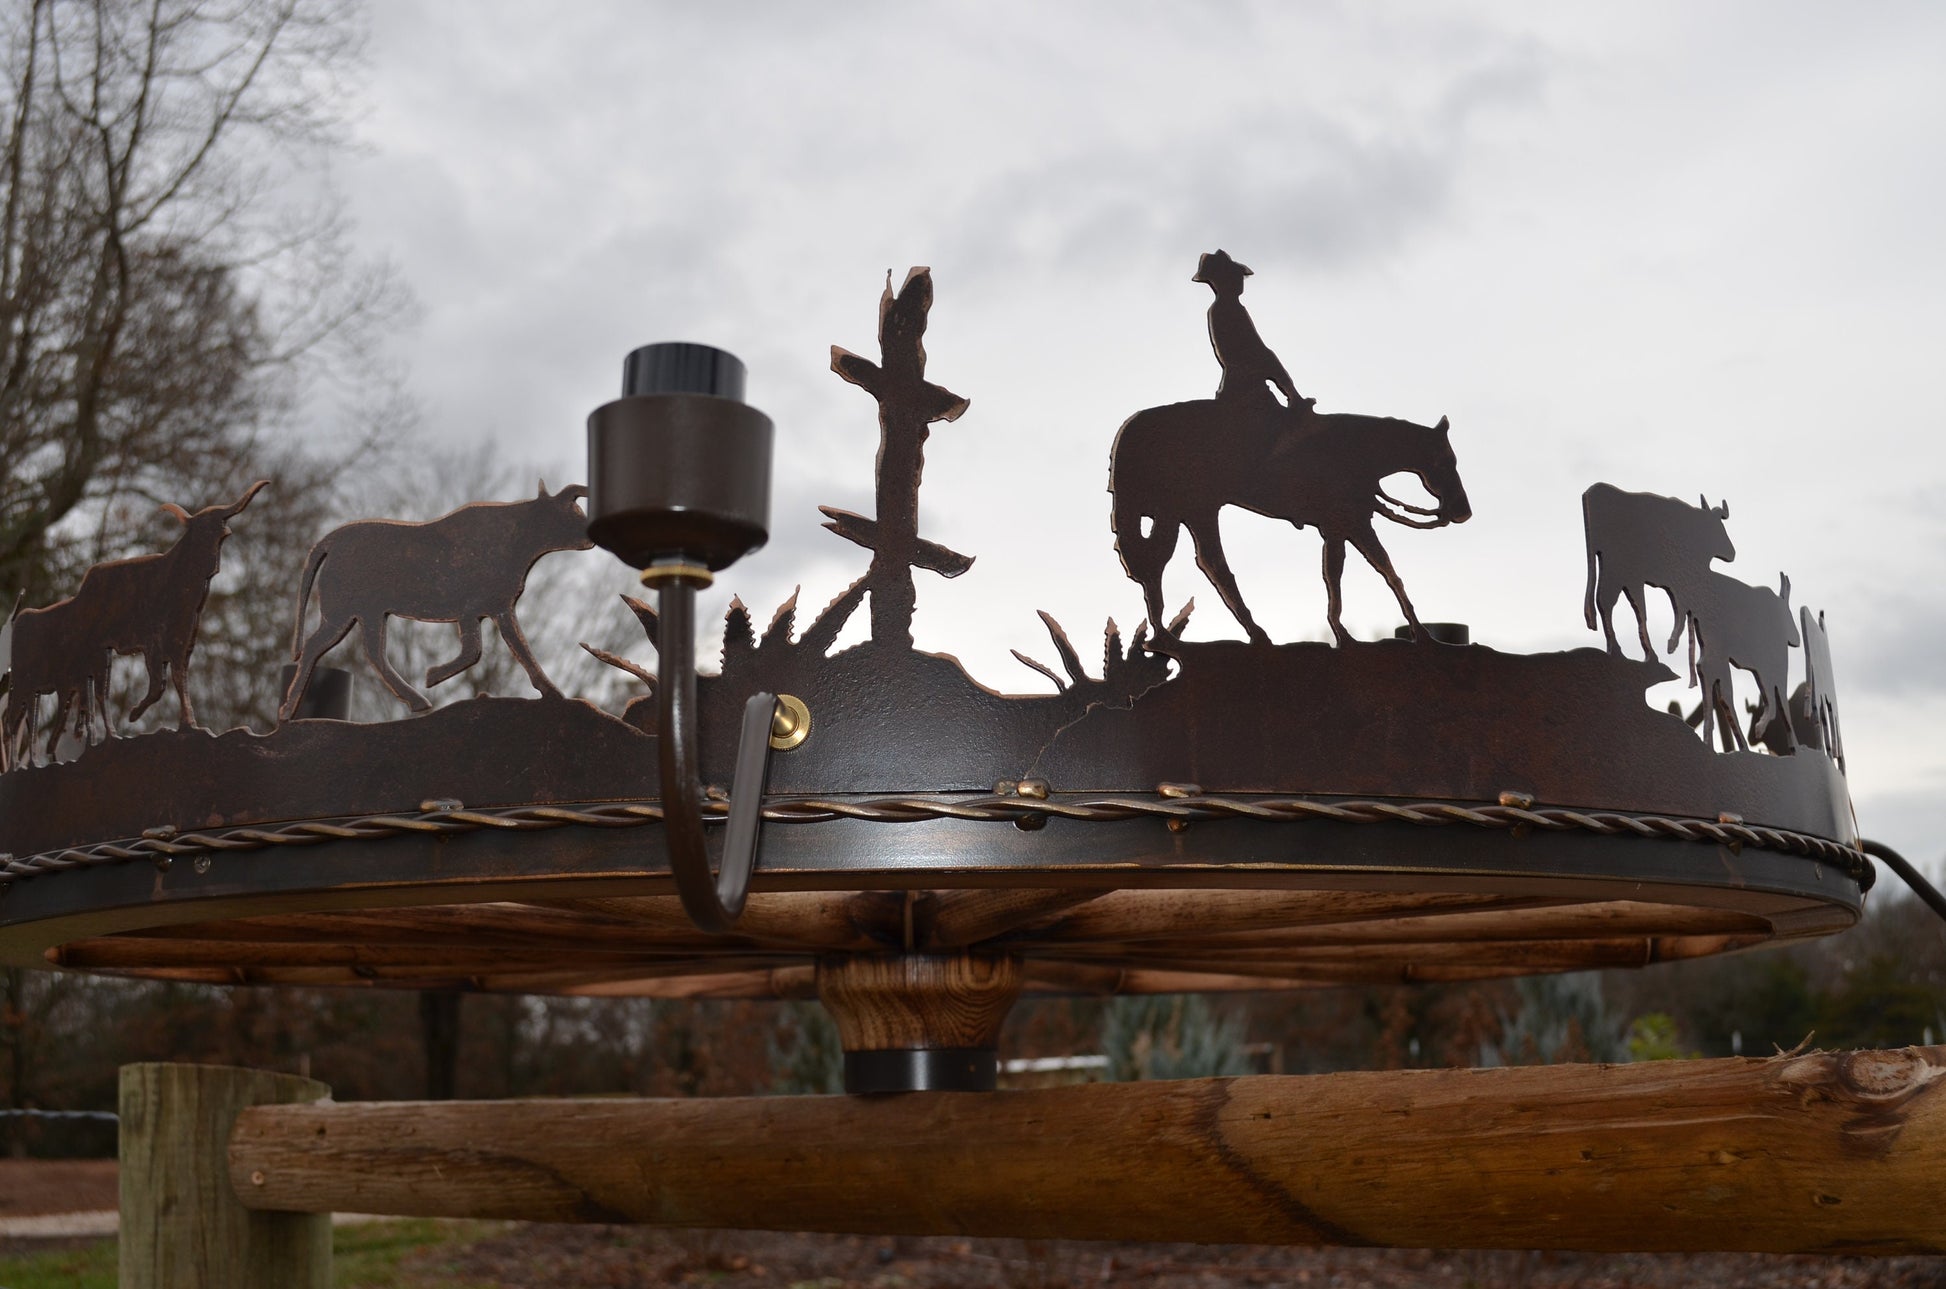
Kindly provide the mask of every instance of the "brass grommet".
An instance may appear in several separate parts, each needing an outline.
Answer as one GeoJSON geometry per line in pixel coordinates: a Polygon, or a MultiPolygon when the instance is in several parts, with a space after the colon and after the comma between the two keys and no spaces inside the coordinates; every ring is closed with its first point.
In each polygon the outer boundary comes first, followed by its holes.
{"type": "Polygon", "coordinates": [[[684,581],[699,589],[712,585],[714,579],[712,571],[705,566],[681,562],[653,564],[640,572],[639,579],[643,586],[653,588],[662,582],[674,580],[684,581]]]}
{"type": "Polygon", "coordinates": [[[786,752],[799,746],[808,738],[813,721],[808,706],[796,695],[780,694],[773,714],[769,742],[772,749],[786,752]]]}

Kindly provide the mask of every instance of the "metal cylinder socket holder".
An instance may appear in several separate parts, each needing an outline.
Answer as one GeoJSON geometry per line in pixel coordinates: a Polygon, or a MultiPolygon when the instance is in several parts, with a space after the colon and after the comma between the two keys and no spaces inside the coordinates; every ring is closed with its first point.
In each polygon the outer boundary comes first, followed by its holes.
{"type": "Polygon", "coordinates": [[[657,594],[659,617],[658,754],[664,837],[677,892],[693,922],[704,931],[727,932],[741,915],[756,857],[761,801],[778,704],[772,693],[752,694],[746,706],[719,873],[711,874],[706,848],[697,739],[694,615],[696,587],[767,539],[773,425],[767,416],[743,403],[744,365],[732,355],[705,345],[666,343],[637,348],[625,360],[622,399],[600,406],[589,416],[589,539],[639,570],[657,594]]]}
{"type": "Polygon", "coordinates": [[[771,418],[743,402],[743,364],[732,355],[702,344],[668,343],[641,347],[629,355],[624,370],[624,397],[598,407],[588,419],[588,534],[591,540],[638,570],[673,558],[719,571],[767,541],[773,434],[771,418]]]}

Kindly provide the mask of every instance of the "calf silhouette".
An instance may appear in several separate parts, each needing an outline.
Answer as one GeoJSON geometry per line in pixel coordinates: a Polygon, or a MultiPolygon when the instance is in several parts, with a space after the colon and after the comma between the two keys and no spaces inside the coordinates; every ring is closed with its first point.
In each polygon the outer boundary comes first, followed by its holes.
{"type": "Polygon", "coordinates": [[[475,503],[425,523],[380,520],[349,523],[324,536],[311,551],[302,577],[292,646],[298,667],[280,710],[280,720],[291,720],[320,658],[359,625],[366,654],[385,685],[416,713],[432,705],[392,668],[385,656],[385,622],[390,617],[457,624],[461,648],[456,658],[427,670],[425,684],[432,688],[478,662],[482,654],[481,622],[489,618],[538,691],[549,697],[561,696],[532,655],[513,611],[533,564],[552,551],[589,549],[585,515],[577,503],[588,491],[578,484],[549,495],[543,481],[535,498],[509,503],[475,503]],[[302,633],[314,584],[322,620],[307,642],[302,633]]]}
{"type": "Polygon", "coordinates": [[[184,524],[183,531],[166,551],[99,564],[86,571],[74,596],[43,608],[19,611],[11,624],[11,684],[4,720],[4,740],[13,756],[26,756],[14,743],[31,724],[41,695],[57,696],[57,713],[46,751],[52,757],[72,712],[76,733],[90,739],[97,713],[105,736],[111,732],[105,703],[110,655],[143,655],[149,689],[128,715],[135,720],[173,687],[180,702],[179,729],[193,725],[193,707],[187,689],[187,673],[211,579],[218,570],[221,545],[229,534],[228,524],[269,481],[258,481],[230,506],[209,506],[193,514],[166,502],[161,509],[184,524]]]}
{"type": "Polygon", "coordinates": [[[1780,574],[1780,589],[1776,592],[1713,572],[1695,587],[1696,596],[1687,620],[1691,635],[1692,679],[1703,687],[1702,737],[1708,745],[1717,716],[1722,718],[1717,735],[1725,751],[1750,748],[1732,703],[1732,667],[1751,671],[1757,678],[1759,701],[1751,716],[1751,729],[1780,741],[1786,753],[1794,748],[1785,695],[1789,648],[1801,643],[1796,620],[1789,605],[1790,579],[1780,574]]]}
{"type": "Polygon", "coordinates": [[[1669,594],[1676,627],[1662,653],[1674,649],[1688,621],[1687,603],[1710,570],[1711,560],[1732,560],[1735,552],[1726,529],[1727,501],[1714,508],[1690,505],[1675,498],[1623,490],[1598,482],[1583,493],[1588,568],[1583,610],[1588,628],[1602,628],[1609,653],[1621,653],[1612,618],[1618,600],[1625,597],[1635,613],[1644,656],[1653,659],[1658,655],[1649,638],[1645,606],[1646,588],[1654,585],[1669,594]]]}
{"type": "Polygon", "coordinates": [[[1800,608],[1802,642],[1805,652],[1806,679],[1799,691],[1804,695],[1803,728],[1798,730],[1799,741],[1827,752],[1843,771],[1845,767],[1843,746],[1839,723],[1831,658],[1822,610],[1814,617],[1808,607],[1800,608]]]}
{"type": "Polygon", "coordinates": [[[0,725],[0,763],[6,768],[31,762],[33,730],[41,696],[52,695],[56,700],[54,720],[48,731],[45,756],[55,758],[62,736],[70,731],[87,744],[94,743],[97,724],[105,738],[111,731],[106,705],[111,654],[107,648],[69,648],[63,637],[64,616],[41,610],[18,612],[8,627],[9,634],[20,643],[19,664],[12,666],[10,698],[0,725]]]}

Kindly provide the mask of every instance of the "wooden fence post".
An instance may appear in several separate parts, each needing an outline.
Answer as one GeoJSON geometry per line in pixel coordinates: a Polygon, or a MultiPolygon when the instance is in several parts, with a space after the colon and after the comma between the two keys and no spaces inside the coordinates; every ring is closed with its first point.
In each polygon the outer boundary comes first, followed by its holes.
{"type": "Polygon", "coordinates": [[[170,1063],[145,1063],[123,1066],[120,1073],[120,1207],[119,1284],[122,1289],[219,1289],[329,1289],[331,1278],[331,1226],[329,1214],[253,1211],[243,1207],[231,1186],[228,1162],[230,1135],[240,1111],[254,1105],[314,1102],[329,1097],[327,1085],[307,1078],[239,1068],[170,1063]]]}

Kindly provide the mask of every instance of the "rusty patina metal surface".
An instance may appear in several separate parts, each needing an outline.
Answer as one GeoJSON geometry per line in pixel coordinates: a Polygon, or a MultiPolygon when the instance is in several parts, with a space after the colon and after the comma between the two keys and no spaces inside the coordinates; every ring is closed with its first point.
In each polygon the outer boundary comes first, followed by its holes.
{"type": "MultiPolygon", "coordinates": [[[[1132,631],[1108,622],[1098,669],[1053,614],[1039,614],[1053,663],[1015,653],[1056,692],[1008,696],[976,681],[952,658],[913,647],[914,569],[959,577],[973,558],[920,537],[919,490],[931,426],[956,420],[955,441],[973,432],[966,399],[928,379],[924,335],[935,292],[924,268],[881,296],[876,361],[834,349],[832,368],[878,403],[876,515],[826,509],[829,529],[872,552],[866,572],[803,623],[795,594],[766,619],[735,601],[725,624],[721,672],[700,683],[703,783],[727,786],[745,700],[759,691],[799,696],[812,716],[809,737],[772,757],[756,901],[791,891],[921,892],[1224,888],[1241,897],[1382,888],[1393,899],[1503,896],[1605,906],[1621,890],[1653,890],[1667,940],[1588,948],[1581,965],[1738,947],[1775,935],[1826,933],[1855,919],[1869,871],[1857,863],[1824,618],[1712,566],[1734,558],[1727,508],[1595,485],[1583,498],[1590,568],[1583,609],[1597,646],[1534,656],[1428,638],[1374,523],[1433,530],[1471,516],[1448,425],[1316,411],[1241,304],[1243,265],[1218,251],[1202,257],[1218,392],[1128,416],[1113,444],[1114,542],[1132,582],[1132,631]],[[1217,512],[1236,504],[1318,532],[1333,644],[1275,641],[1256,623],[1223,554],[1217,512]],[[1246,639],[1189,640],[1187,610],[1165,619],[1160,580],[1183,529],[1246,639]],[[1358,642],[1341,626],[1337,582],[1349,547],[1387,578],[1413,639],[1358,642]],[[1644,696],[1687,670],[1700,690],[1696,729],[1644,696]],[[1759,921],[1703,937],[1685,909],[1759,921]],[[1674,636],[1649,631],[1650,587],[1670,599],[1674,636]],[[1636,615],[1640,657],[1625,649],[1612,618],[1624,600],[1636,615]],[[1415,475],[1433,503],[1399,501],[1388,478],[1415,475]],[[869,601],[869,638],[838,649],[840,633],[869,601]],[[1755,712],[1736,712],[1732,686],[1754,674],[1755,712]]],[[[317,596],[323,622],[296,635],[304,669],[357,626],[386,687],[417,711],[426,700],[382,661],[386,615],[458,623],[459,655],[424,678],[434,686],[478,659],[480,622],[494,620],[542,696],[471,699],[381,724],[296,719],[269,731],[172,730],[99,740],[69,764],[20,764],[0,778],[0,844],[15,879],[0,900],[0,950],[17,958],[64,941],[180,922],[382,904],[666,897],[670,880],[658,838],[653,697],[643,692],[617,713],[557,693],[522,640],[513,609],[529,567],[547,551],[586,547],[574,487],[421,525],[353,524],[321,539],[301,597],[317,596]],[[242,837],[252,829],[303,840],[183,848],[176,837],[242,837]],[[88,862],[34,864],[73,851],[88,862]]],[[[693,940],[693,928],[654,961],[579,970],[559,945],[548,968],[368,967],[376,982],[567,990],[729,972],[745,984],[806,962],[758,936],[693,940]]],[[[1363,976],[1338,957],[1249,956],[1242,977],[1286,982],[1475,974],[1564,969],[1577,955],[1541,937],[1521,949],[1388,959],[1363,976]]],[[[94,667],[136,630],[98,626],[36,641],[25,612],[12,622],[12,690],[57,697],[69,713],[99,698],[94,667]]],[[[1225,953],[1060,950],[1055,930],[1019,941],[1032,979],[1081,979],[1118,959],[1153,982],[1223,977],[1225,953]]],[[[611,606],[658,644],[657,613],[633,599],[611,606]]],[[[596,651],[652,690],[653,665],[596,651]]],[[[133,961],[92,949],[74,965],[133,961]]]]}

